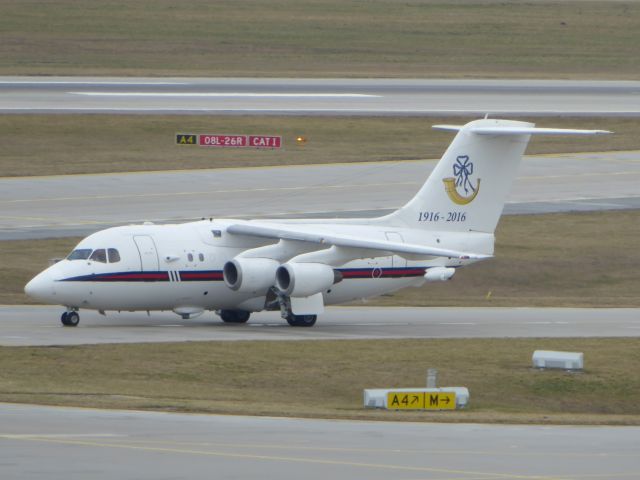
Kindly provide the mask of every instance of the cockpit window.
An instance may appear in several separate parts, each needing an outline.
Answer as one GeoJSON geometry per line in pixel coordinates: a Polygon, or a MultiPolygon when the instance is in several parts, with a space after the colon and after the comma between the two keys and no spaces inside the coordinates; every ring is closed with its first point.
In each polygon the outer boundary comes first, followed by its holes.
{"type": "Polygon", "coordinates": [[[108,255],[109,263],[116,263],[120,261],[121,259],[120,255],[117,249],[112,248],[108,248],[108,255]]]}
{"type": "Polygon", "coordinates": [[[67,260],[84,260],[88,259],[91,254],[92,250],[93,249],[77,249],[75,250],[74,250],[68,255],[67,260]]]}
{"type": "Polygon", "coordinates": [[[105,249],[96,249],[91,255],[89,259],[98,262],[103,263],[107,263],[107,258],[105,249]]]}

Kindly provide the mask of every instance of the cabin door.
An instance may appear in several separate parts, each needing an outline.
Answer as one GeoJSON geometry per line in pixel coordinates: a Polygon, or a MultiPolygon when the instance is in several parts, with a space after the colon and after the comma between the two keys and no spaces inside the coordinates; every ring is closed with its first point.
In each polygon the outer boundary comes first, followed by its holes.
{"type": "Polygon", "coordinates": [[[133,238],[139,252],[141,263],[141,267],[142,271],[159,271],[159,260],[156,247],[152,237],[145,235],[140,236],[134,236],[133,238]]]}

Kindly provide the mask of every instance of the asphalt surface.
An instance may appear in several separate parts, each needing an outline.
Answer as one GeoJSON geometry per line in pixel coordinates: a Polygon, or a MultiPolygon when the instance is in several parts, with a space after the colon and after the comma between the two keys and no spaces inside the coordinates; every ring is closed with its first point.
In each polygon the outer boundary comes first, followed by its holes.
{"type": "MultiPolygon", "coordinates": [[[[603,479],[640,477],[640,429],[635,427],[566,427],[455,425],[330,421],[89,410],[0,404],[0,477],[25,479],[110,478],[167,479],[172,478],[441,479],[603,479]]],[[[19,78],[0,77],[0,113],[122,113],[215,114],[480,115],[484,114],[640,116],[640,82],[337,80],[19,78]]],[[[401,205],[419,188],[434,162],[405,162],[401,163],[321,166],[307,168],[263,169],[258,176],[244,169],[0,180],[0,239],[84,234],[109,225],[145,220],[176,221],[212,216],[374,216],[401,205]]],[[[103,316],[83,311],[81,325],[73,330],[59,326],[60,307],[4,307],[0,307],[0,345],[42,345],[199,340],[275,339],[639,336],[639,309],[428,309],[330,308],[313,329],[291,329],[275,314],[256,314],[247,326],[226,325],[211,315],[187,322],[172,314],[128,314],[103,316]]],[[[508,214],[640,207],[638,152],[589,156],[528,159],[505,209],[508,214]]]]}
{"type": "Polygon", "coordinates": [[[501,479],[562,480],[640,478],[640,427],[502,426],[467,424],[428,424],[385,422],[365,422],[180,414],[64,408],[0,404],[0,470],[3,478],[20,480],[83,478],[99,479],[134,478],[139,480],[188,479],[333,479],[338,480],[360,478],[372,480],[404,479],[497,480],[501,479]]]}
{"type": "Polygon", "coordinates": [[[146,113],[169,114],[244,114],[248,113],[334,115],[482,115],[486,113],[517,115],[567,115],[640,116],[640,82],[628,81],[504,80],[413,80],[391,79],[260,79],[238,78],[172,78],[0,77],[0,113],[146,113]]]}
{"type": "Polygon", "coordinates": [[[526,337],[640,337],[640,309],[512,308],[424,308],[402,307],[328,307],[313,328],[292,328],[280,317],[279,312],[254,313],[248,323],[243,325],[224,324],[214,313],[208,312],[195,319],[184,320],[172,313],[125,313],[107,312],[107,317],[91,311],[81,311],[81,322],[77,328],[64,328],[59,320],[64,307],[50,306],[0,306],[0,345],[8,346],[43,345],[66,345],[120,343],[198,341],[274,340],[386,339],[393,338],[501,338],[526,337]]]}
{"type": "MultiPolygon", "coordinates": [[[[254,218],[259,217],[364,217],[384,214],[405,204],[423,184],[437,161],[419,161],[337,164],[207,170],[11,178],[0,178],[0,240],[78,235],[85,235],[109,226],[147,221],[164,222],[193,220],[208,217],[254,218]]],[[[640,208],[640,152],[607,152],[526,157],[505,208],[507,214],[640,208]]]]}

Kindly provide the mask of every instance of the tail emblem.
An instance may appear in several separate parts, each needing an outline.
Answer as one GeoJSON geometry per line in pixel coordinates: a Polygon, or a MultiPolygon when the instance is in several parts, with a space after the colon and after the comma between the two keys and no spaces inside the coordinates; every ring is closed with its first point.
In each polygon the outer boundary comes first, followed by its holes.
{"type": "Polygon", "coordinates": [[[478,178],[475,188],[472,184],[469,177],[473,176],[473,164],[469,160],[469,156],[463,155],[457,157],[453,167],[453,171],[454,177],[448,177],[443,179],[446,193],[453,202],[458,205],[466,205],[473,201],[479,192],[480,182],[478,178]],[[460,190],[464,191],[464,195],[461,194],[460,190]]]}

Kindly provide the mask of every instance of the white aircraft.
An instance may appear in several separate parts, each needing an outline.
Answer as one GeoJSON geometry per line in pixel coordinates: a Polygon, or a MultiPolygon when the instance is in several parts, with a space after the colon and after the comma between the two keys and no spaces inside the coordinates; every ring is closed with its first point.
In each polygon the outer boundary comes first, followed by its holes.
{"type": "Polygon", "coordinates": [[[225,323],[245,323],[253,311],[278,310],[291,326],[313,326],[325,305],[342,303],[383,294],[430,281],[445,281],[453,276],[457,268],[492,257],[494,249],[494,232],[530,136],[538,134],[570,134],[585,135],[609,133],[601,130],[536,129],[533,123],[482,118],[462,126],[438,125],[433,128],[459,132],[420,190],[405,206],[386,216],[370,219],[293,220],[252,220],[215,219],[181,224],[120,226],[95,233],[82,240],[66,259],[54,264],[31,280],[25,287],[26,294],[38,300],[67,306],[60,320],[66,327],[79,324],[79,310],[118,311],[173,311],[187,320],[208,310],[216,311],[225,323]]]}

